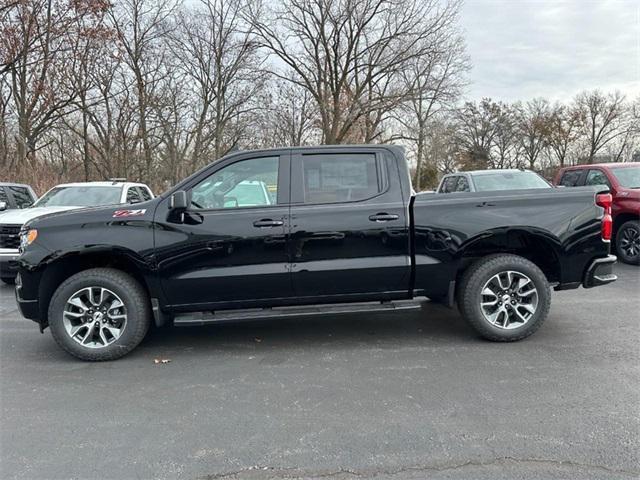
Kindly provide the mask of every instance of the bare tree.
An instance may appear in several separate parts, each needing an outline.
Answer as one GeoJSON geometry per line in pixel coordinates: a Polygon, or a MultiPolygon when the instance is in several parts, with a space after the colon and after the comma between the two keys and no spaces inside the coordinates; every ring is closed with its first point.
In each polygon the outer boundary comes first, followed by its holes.
{"type": "Polygon", "coordinates": [[[537,161],[540,155],[548,145],[548,135],[551,116],[549,104],[546,99],[538,98],[523,104],[516,104],[517,126],[519,133],[519,140],[524,158],[528,161],[530,169],[535,170],[537,161]]]}
{"type": "Polygon", "coordinates": [[[504,105],[493,102],[490,98],[485,98],[478,104],[471,102],[467,102],[456,112],[457,134],[457,142],[460,148],[462,157],[462,163],[465,169],[485,168],[491,163],[491,150],[498,132],[499,120],[503,114],[504,105]]]}
{"type": "Polygon", "coordinates": [[[547,138],[549,146],[560,166],[564,168],[571,146],[578,140],[579,134],[580,120],[579,113],[574,109],[564,105],[556,104],[553,108],[551,112],[549,127],[547,138]]]}
{"type": "Polygon", "coordinates": [[[429,129],[433,126],[432,118],[440,114],[443,110],[453,108],[464,86],[464,75],[469,68],[468,60],[464,52],[464,42],[455,29],[456,11],[447,17],[449,24],[442,24],[442,29],[429,40],[433,47],[430,53],[414,59],[401,73],[401,77],[406,87],[408,98],[402,106],[396,110],[395,120],[403,127],[399,136],[415,144],[415,155],[416,165],[414,182],[418,191],[422,186],[422,170],[429,144],[429,129]]]}
{"type": "Polygon", "coordinates": [[[193,115],[193,146],[191,150],[191,167],[195,168],[204,162],[220,158],[240,141],[242,131],[232,127],[238,125],[242,117],[258,105],[251,102],[261,91],[265,79],[260,67],[262,60],[257,56],[258,45],[253,39],[252,27],[246,23],[242,15],[245,5],[244,0],[202,0],[200,8],[190,12],[184,11],[178,16],[177,27],[170,36],[172,49],[177,63],[186,77],[186,85],[194,85],[193,94],[195,101],[193,115]]]}
{"type": "Polygon", "coordinates": [[[133,76],[133,81],[137,104],[138,137],[142,145],[143,163],[144,174],[148,176],[152,173],[153,156],[151,134],[149,124],[152,111],[150,104],[156,87],[162,76],[163,72],[160,66],[164,61],[164,47],[163,38],[165,31],[162,27],[164,22],[173,14],[177,6],[175,0],[122,0],[109,12],[112,26],[125,52],[124,59],[133,76]]]}
{"type": "Polygon", "coordinates": [[[587,144],[588,151],[586,159],[588,163],[593,163],[596,156],[606,145],[625,133],[620,124],[625,111],[625,97],[619,91],[608,95],[597,90],[590,92],[584,92],[578,95],[575,100],[575,106],[580,118],[580,132],[587,144]]]}
{"type": "Polygon", "coordinates": [[[10,128],[9,107],[11,100],[11,90],[8,83],[8,79],[4,76],[0,75],[0,170],[7,172],[9,164],[9,158],[11,154],[10,139],[11,133],[10,128]]]}
{"type": "Polygon", "coordinates": [[[80,33],[74,27],[79,16],[92,15],[94,11],[81,2],[68,5],[56,0],[29,0],[18,4],[11,9],[1,35],[6,46],[5,58],[10,58],[6,72],[9,76],[17,121],[17,161],[22,163],[27,157],[33,165],[39,138],[56,122],[65,115],[67,109],[75,99],[77,92],[69,78],[69,73],[76,59],[71,53],[80,33]]]}
{"type": "Polygon", "coordinates": [[[95,102],[101,100],[92,98],[95,85],[95,78],[92,72],[98,68],[108,54],[108,46],[112,39],[112,32],[105,24],[105,18],[109,5],[105,2],[87,2],[77,4],[83,14],[76,16],[72,25],[76,32],[70,46],[74,61],[70,67],[69,74],[69,80],[76,94],[72,103],[76,108],[80,117],[80,125],[76,127],[73,115],[67,115],[61,119],[67,127],[76,132],[80,138],[81,144],[81,153],[85,182],[91,178],[91,166],[93,162],[90,135],[90,120],[91,110],[95,102]]]}
{"type": "Polygon", "coordinates": [[[311,142],[314,137],[314,131],[315,111],[311,96],[308,91],[294,84],[279,82],[275,86],[272,102],[263,123],[265,130],[272,132],[272,143],[276,146],[285,146],[289,145],[296,146],[303,145],[311,142]]]}
{"type": "Polygon", "coordinates": [[[500,113],[496,119],[496,129],[491,150],[492,154],[489,159],[489,163],[492,168],[516,168],[520,167],[521,148],[520,139],[520,133],[518,129],[516,113],[512,107],[508,105],[503,105],[500,110],[500,113]]]}
{"type": "Polygon", "coordinates": [[[352,134],[353,127],[362,129],[368,115],[387,108],[389,104],[397,104],[404,96],[394,88],[397,84],[393,81],[409,62],[428,53],[431,47],[428,41],[442,26],[450,12],[450,8],[441,8],[436,0],[289,0],[268,11],[259,1],[253,4],[251,18],[261,45],[287,66],[289,70],[274,69],[275,74],[308,90],[317,105],[324,144],[343,143],[352,134]]]}

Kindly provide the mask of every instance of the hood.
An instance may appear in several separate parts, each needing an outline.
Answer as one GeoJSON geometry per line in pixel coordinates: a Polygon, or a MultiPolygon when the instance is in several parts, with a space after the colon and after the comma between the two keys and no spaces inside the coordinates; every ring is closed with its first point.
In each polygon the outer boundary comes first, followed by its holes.
{"type": "MultiPolygon", "coordinates": [[[[104,206],[82,207],[78,207],[55,211],[47,209],[42,209],[48,211],[28,221],[28,225],[35,228],[65,227],[85,225],[90,223],[95,224],[99,223],[108,224],[115,222],[132,221],[147,221],[154,216],[155,205],[159,199],[157,196],[156,199],[131,205],[132,204],[121,204],[104,206]]],[[[4,222],[1,215],[0,217],[0,224],[4,222]]]]}
{"type": "Polygon", "coordinates": [[[0,224],[11,225],[22,225],[28,221],[41,216],[53,213],[67,211],[83,207],[65,206],[58,206],[56,207],[35,207],[23,209],[18,209],[8,210],[0,214],[0,224]]]}

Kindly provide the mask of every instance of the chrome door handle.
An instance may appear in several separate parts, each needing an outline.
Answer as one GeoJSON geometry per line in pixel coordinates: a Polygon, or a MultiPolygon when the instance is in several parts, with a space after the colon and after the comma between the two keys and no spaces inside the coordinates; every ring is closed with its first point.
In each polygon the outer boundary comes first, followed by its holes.
{"type": "Polygon", "coordinates": [[[400,217],[399,216],[395,214],[390,214],[382,212],[383,213],[378,213],[374,215],[369,216],[369,220],[371,221],[378,222],[384,222],[396,220],[400,217]]]}
{"type": "Polygon", "coordinates": [[[264,219],[260,219],[262,220],[255,221],[253,222],[253,226],[257,228],[261,228],[274,227],[281,226],[285,223],[284,222],[280,220],[264,219]]]}

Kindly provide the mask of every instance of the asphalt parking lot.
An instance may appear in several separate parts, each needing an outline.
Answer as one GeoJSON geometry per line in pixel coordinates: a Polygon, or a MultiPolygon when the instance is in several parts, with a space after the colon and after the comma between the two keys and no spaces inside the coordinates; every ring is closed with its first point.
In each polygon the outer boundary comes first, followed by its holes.
{"type": "Polygon", "coordinates": [[[48,331],[42,336],[34,323],[20,318],[10,287],[0,286],[1,478],[184,479],[254,478],[511,479],[523,478],[620,479],[640,477],[640,268],[618,265],[619,281],[603,288],[555,293],[548,322],[532,338],[515,344],[495,344],[477,339],[453,311],[439,305],[425,305],[422,312],[298,319],[153,332],[138,349],[120,361],[92,364],[74,360],[56,346],[48,331]],[[171,363],[153,363],[161,357],[171,363]]]}

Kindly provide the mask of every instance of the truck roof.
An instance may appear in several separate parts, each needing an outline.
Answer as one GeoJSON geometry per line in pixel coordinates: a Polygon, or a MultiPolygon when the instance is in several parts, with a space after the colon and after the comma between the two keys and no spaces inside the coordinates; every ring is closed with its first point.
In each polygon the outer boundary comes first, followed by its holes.
{"type": "Polygon", "coordinates": [[[469,174],[474,175],[483,175],[499,173],[507,173],[524,172],[528,172],[531,170],[523,169],[491,169],[487,170],[483,170],[461,171],[447,174],[444,176],[451,175],[469,174]]]}
{"type": "Polygon", "coordinates": [[[8,182],[0,182],[0,186],[18,186],[31,188],[30,185],[22,183],[8,182]]]}
{"type": "Polygon", "coordinates": [[[584,164],[572,166],[567,166],[562,168],[562,170],[575,169],[586,169],[594,167],[602,168],[613,167],[628,167],[639,166],[640,162],[612,162],[610,163],[604,163],[584,164]]]}

